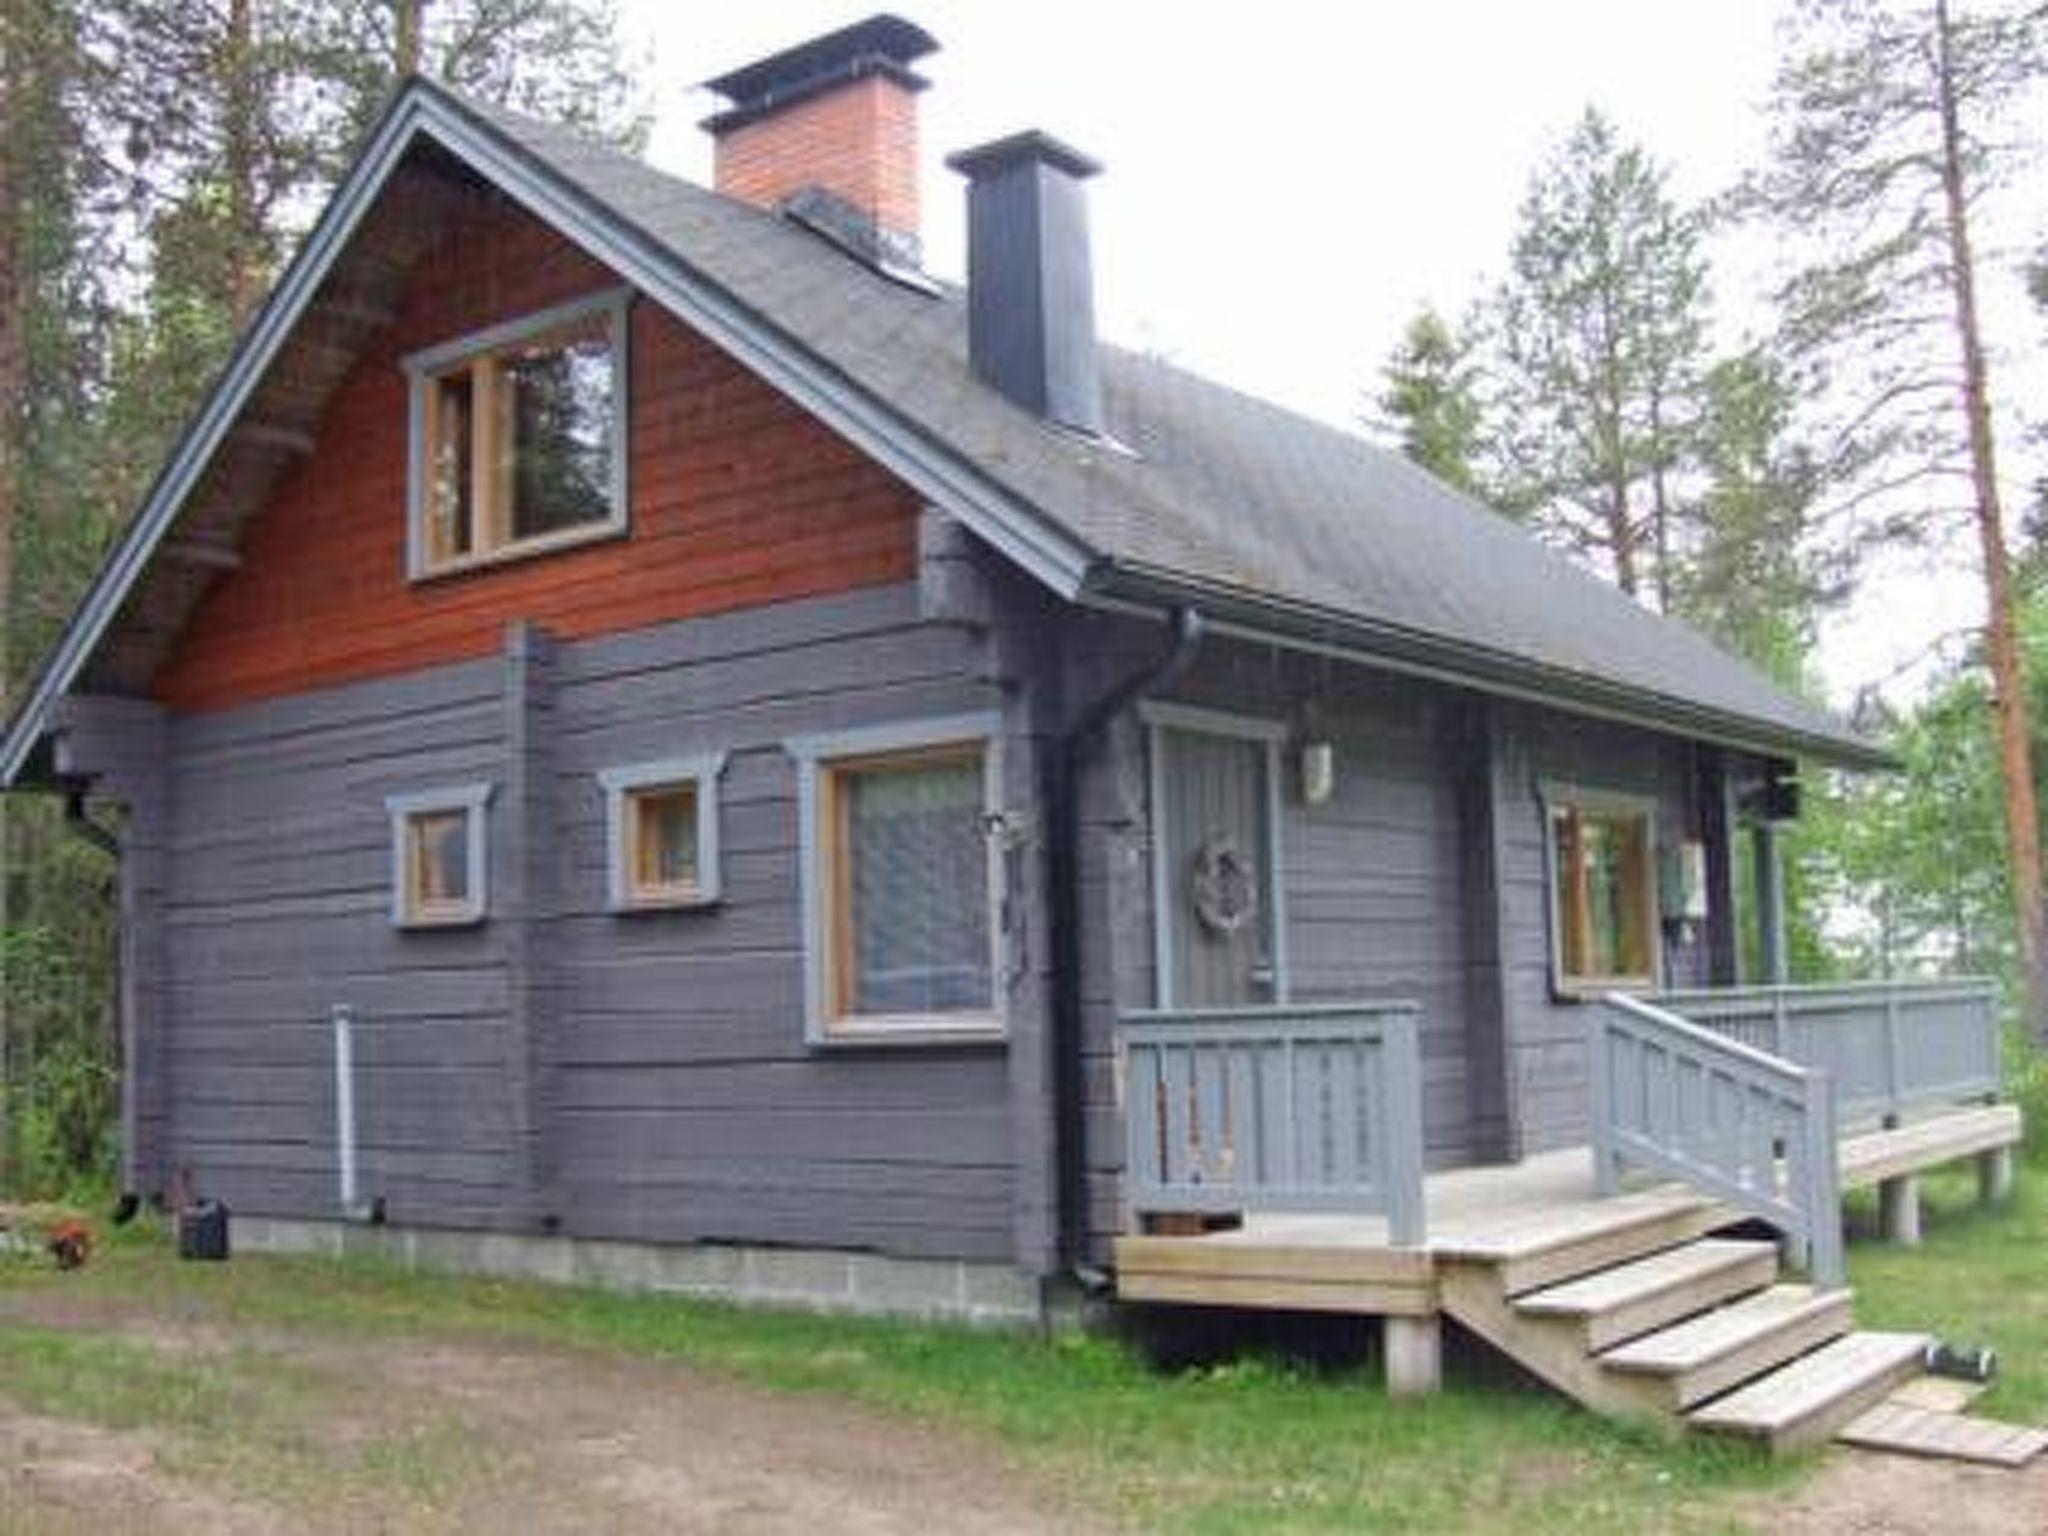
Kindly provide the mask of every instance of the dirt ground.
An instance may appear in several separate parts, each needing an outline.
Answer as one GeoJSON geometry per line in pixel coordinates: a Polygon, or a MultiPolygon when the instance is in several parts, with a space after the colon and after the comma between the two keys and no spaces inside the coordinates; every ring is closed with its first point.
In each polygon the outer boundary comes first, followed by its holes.
{"type": "Polygon", "coordinates": [[[2020,1472],[1974,1468],[1886,1455],[1840,1452],[1807,1486],[1755,1515],[1757,1528],[1774,1536],[2048,1536],[2048,1457],[2020,1472]]]}
{"type": "MultiPolygon", "coordinates": [[[[752,1389],[670,1364],[498,1340],[268,1336],[133,1308],[77,1310],[46,1297],[6,1311],[48,1327],[126,1339],[165,1358],[215,1367],[248,1406],[223,1436],[204,1425],[117,1428],[36,1414],[10,1402],[0,1379],[0,1536],[80,1536],[89,1533],[502,1532],[735,1533],[739,1536],[869,1536],[1091,1532],[1098,1518],[985,1442],[835,1400],[752,1389]]],[[[2019,1474],[1841,1452],[1802,1487],[1728,1512],[1770,1536],[2048,1536],[2048,1459],[2019,1474]]]]}
{"type": "Polygon", "coordinates": [[[753,1390],[669,1365],[528,1345],[437,1341],[433,1346],[225,1337],[206,1328],[124,1319],[114,1326],[164,1353],[232,1358],[237,1369],[262,1374],[268,1355],[289,1362],[282,1402],[299,1422],[248,1445],[219,1446],[179,1431],[118,1430],[26,1413],[8,1402],[0,1380],[0,1533],[57,1536],[73,1533],[268,1533],[390,1531],[750,1533],[797,1536],[1090,1531],[1092,1520],[1010,1463],[995,1447],[837,1401],[753,1390]]]}

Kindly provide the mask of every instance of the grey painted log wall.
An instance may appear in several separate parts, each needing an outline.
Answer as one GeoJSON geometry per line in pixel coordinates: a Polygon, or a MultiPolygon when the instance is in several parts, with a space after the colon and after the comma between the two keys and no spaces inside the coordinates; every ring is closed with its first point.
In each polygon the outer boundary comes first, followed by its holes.
{"type": "Polygon", "coordinates": [[[736,1238],[983,1259],[1014,1255],[1010,1086],[1003,1048],[808,1048],[804,1041],[796,767],[781,745],[791,735],[986,709],[1002,702],[985,641],[966,627],[921,623],[914,587],[672,625],[562,648],[555,677],[554,798],[559,813],[555,944],[559,1096],[550,1133],[558,1152],[565,1224],[572,1233],[642,1239],[736,1238]],[[725,900],[709,910],[618,915],[607,912],[600,768],[717,750],[729,753],[719,787],[725,900]]]}
{"type": "MultiPolygon", "coordinates": [[[[634,1239],[775,1242],[1046,1265],[1054,1243],[1038,767],[1056,725],[1160,654],[1164,628],[1133,619],[1053,613],[1025,586],[946,546],[947,584],[887,588],[567,644],[515,629],[501,657],[214,714],[171,719],[134,701],[78,700],[64,748],[132,809],[127,982],[142,1029],[135,1094],[138,1183],[190,1165],[201,1187],[256,1215],[329,1216],[336,1204],[329,1007],[358,1010],[363,1181],[398,1220],[634,1239]],[[1008,1047],[819,1050],[803,1042],[795,769],[781,745],[789,735],[995,707],[1004,717],[1005,805],[1024,830],[1006,858],[1008,1047]],[[711,910],[620,915],[607,911],[601,768],[713,750],[728,754],[719,790],[726,900],[711,910]],[[490,780],[492,917],[472,930],[400,934],[390,928],[387,793],[490,780]]],[[[1551,998],[1540,781],[1564,778],[1655,795],[1663,840],[1699,834],[1698,764],[1690,744],[1242,641],[1211,638],[1174,698],[1289,724],[1336,747],[1335,796],[1305,807],[1288,751],[1281,826],[1293,998],[1414,998],[1424,1009],[1424,1126],[1430,1163],[1441,1168],[1580,1139],[1587,1110],[1580,1008],[1551,998]]],[[[1122,1220],[1115,1017],[1155,1001],[1145,736],[1129,714],[1104,730],[1082,769],[1083,1089],[1089,1222],[1098,1259],[1122,1220]]],[[[1667,984],[1700,981],[1701,953],[1673,950],[1667,984]]]]}
{"type": "MultiPolygon", "coordinates": [[[[1650,796],[1658,803],[1655,837],[1660,848],[1701,835],[1695,748],[1690,743],[1607,722],[1570,717],[1529,705],[1499,704],[1494,785],[1503,799],[1499,808],[1501,932],[1508,1082],[1515,1127],[1514,1153],[1521,1155],[1586,1141],[1590,1110],[1583,1004],[1553,997],[1544,818],[1537,787],[1547,779],[1650,796]]],[[[1705,982],[1706,948],[1697,935],[1687,944],[1661,943],[1666,985],[1693,985],[1705,982]]]]}
{"type": "MultiPolygon", "coordinates": [[[[500,658],[165,723],[151,706],[80,700],[67,744],[107,797],[142,801],[141,823],[165,826],[162,889],[134,933],[161,935],[163,986],[136,1011],[160,1054],[139,1057],[142,1092],[164,1098],[167,1144],[147,1121],[143,1158],[191,1170],[198,1187],[251,1214],[329,1216],[336,1205],[330,1006],[356,1009],[362,1183],[396,1222],[529,1229],[541,1223],[584,1236],[780,1242],[1003,1260],[1020,1249],[1009,1063],[1004,1048],[820,1050],[804,1045],[798,915],[798,821],[788,735],[979,709],[1004,702],[986,639],[970,628],[921,620],[916,587],[905,585],[565,645],[516,629],[500,658]],[[720,787],[726,900],[706,911],[618,915],[607,910],[600,768],[707,749],[730,754],[720,787]],[[490,918],[471,929],[401,932],[391,928],[387,794],[489,780],[490,918]]],[[[1018,751],[1012,784],[1029,786],[1031,752],[1018,751]]],[[[1012,1010],[1013,1032],[1036,1042],[1035,1021],[1012,1010]]],[[[148,846],[132,868],[155,879],[148,846]]]]}

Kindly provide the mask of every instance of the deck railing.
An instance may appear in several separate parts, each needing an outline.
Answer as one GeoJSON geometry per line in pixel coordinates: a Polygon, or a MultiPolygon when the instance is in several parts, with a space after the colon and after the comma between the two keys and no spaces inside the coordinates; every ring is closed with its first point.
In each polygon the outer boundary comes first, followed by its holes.
{"type": "Polygon", "coordinates": [[[1419,1008],[1412,1003],[1362,1003],[1155,1011],[1126,1015],[1121,1028],[1127,1137],[1126,1194],[1139,1212],[1338,1211],[1385,1214],[1392,1243],[1419,1244],[1424,1237],[1419,1008]]]}
{"type": "Polygon", "coordinates": [[[1844,1274],[1835,1098],[1825,1070],[1800,1066],[1635,998],[1611,994],[1589,1010],[1595,1174],[1602,1193],[1613,1193],[1623,1164],[1634,1163],[1679,1180],[1780,1231],[1819,1285],[1840,1285],[1844,1274]]]}
{"type": "Polygon", "coordinates": [[[1795,1063],[1825,1071],[1835,1088],[1837,1112],[1843,1122],[1897,1118],[1917,1109],[1995,1095],[2000,1085],[2000,1029],[1995,989],[1990,981],[1970,979],[1730,988],[1665,993],[1651,999],[1654,1005],[1700,1026],[1795,1063]]]}

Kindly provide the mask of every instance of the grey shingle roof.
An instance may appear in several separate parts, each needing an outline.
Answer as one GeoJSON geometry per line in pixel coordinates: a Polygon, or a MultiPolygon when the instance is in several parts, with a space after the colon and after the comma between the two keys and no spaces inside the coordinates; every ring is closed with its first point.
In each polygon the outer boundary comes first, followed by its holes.
{"type": "Polygon", "coordinates": [[[886,279],[790,221],[687,183],[563,130],[467,101],[463,108],[896,413],[905,425],[981,471],[1074,538],[1100,563],[1089,584],[1164,594],[1181,585],[1296,629],[1324,628],[1363,646],[1498,686],[1515,684],[1774,747],[1849,761],[1875,761],[1876,749],[1824,711],[1787,693],[1689,628],[1656,615],[1408,462],[1356,437],[1145,356],[1104,348],[1107,419],[1125,454],[1057,432],[972,377],[966,360],[965,307],[955,292],[932,296],[886,279]]]}
{"type": "Polygon", "coordinates": [[[52,711],[106,641],[206,471],[337,260],[354,225],[408,151],[424,139],[505,185],[608,261],[1066,596],[1134,600],[1157,608],[1194,601],[1217,622],[1485,687],[1772,752],[1867,765],[1889,761],[1881,751],[1683,626],[1660,619],[1402,460],[1351,436],[1149,358],[1105,348],[1102,362],[1113,447],[1055,430],[978,381],[968,367],[961,295],[893,282],[794,222],[704,190],[569,133],[464,99],[417,78],[400,93],[240,344],[0,737],[0,788],[16,785],[47,737],[52,711]]]}

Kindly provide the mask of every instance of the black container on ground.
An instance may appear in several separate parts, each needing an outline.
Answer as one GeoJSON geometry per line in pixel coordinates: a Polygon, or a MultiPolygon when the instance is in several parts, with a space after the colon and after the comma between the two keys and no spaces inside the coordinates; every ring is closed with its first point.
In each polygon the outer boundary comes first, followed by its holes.
{"type": "Polygon", "coordinates": [[[182,1260],[223,1261],[229,1257],[229,1210],[218,1200],[204,1200],[179,1211],[176,1224],[178,1253],[182,1260]]]}

